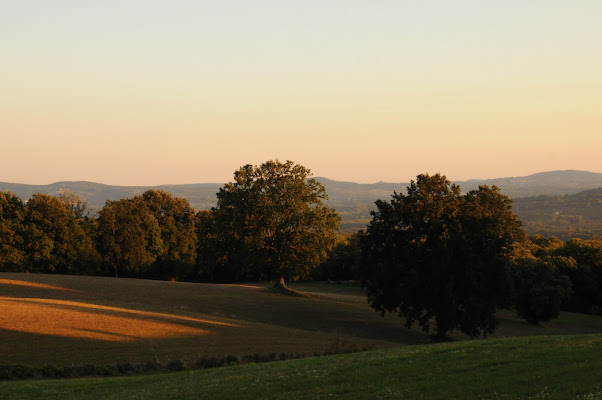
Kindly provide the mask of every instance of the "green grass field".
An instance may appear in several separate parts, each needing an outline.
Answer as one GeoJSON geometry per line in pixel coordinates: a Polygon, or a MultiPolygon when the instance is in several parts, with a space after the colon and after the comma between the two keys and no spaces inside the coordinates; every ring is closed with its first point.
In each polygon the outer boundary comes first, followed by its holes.
{"type": "Polygon", "coordinates": [[[45,381],[21,381],[0,383],[0,399],[151,399],[320,399],[324,398],[363,399],[572,399],[592,400],[602,399],[602,335],[523,337],[409,346],[367,352],[258,364],[248,364],[205,370],[131,377],[45,381]]]}
{"type": "Polygon", "coordinates": [[[53,398],[69,399],[124,398],[135,399],[196,398],[324,398],[333,395],[343,398],[471,398],[490,399],[555,398],[602,399],[602,335],[602,317],[564,313],[556,320],[537,326],[527,324],[510,311],[499,312],[500,327],[492,338],[472,341],[457,333],[451,343],[431,344],[427,335],[417,328],[408,331],[396,315],[383,318],[369,307],[360,288],[353,284],[299,283],[290,285],[306,297],[287,296],[270,292],[264,284],[223,285],[73,276],[0,273],[0,365],[44,366],[109,365],[155,361],[165,364],[173,360],[188,362],[201,358],[275,353],[304,354],[322,353],[336,346],[375,349],[367,352],[256,364],[237,365],[208,370],[114,378],[0,382],[0,399],[53,398]]]}

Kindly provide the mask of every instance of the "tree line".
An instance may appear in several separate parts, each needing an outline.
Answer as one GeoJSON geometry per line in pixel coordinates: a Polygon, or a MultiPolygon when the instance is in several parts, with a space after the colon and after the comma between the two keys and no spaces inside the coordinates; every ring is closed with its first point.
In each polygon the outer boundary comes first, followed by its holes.
{"type": "Polygon", "coordinates": [[[565,242],[553,237],[527,236],[512,209],[512,201],[496,187],[482,186],[465,194],[442,175],[420,175],[408,186],[406,194],[393,192],[390,201],[378,200],[367,228],[354,235],[341,234],[339,228],[341,219],[336,211],[323,204],[327,197],[324,187],[312,178],[309,169],[289,161],[282,163],[276,160],[256,166],[246,165],[235,171],[233,181],[224,185],[217,194],[217,205],[210,210],[195,211],[186,200],[158,190],[150,190],[139,196],[107,203],[96,215],[90,215],[84,202],[72,195],[52,196],[36,193],[26,203],[10,192],[0,192],[0,271],[97,275],[172,280],[222,282],[253,280],[271,280],[280,290],[287,290],[285,281],[304,278],[361,281],[371,306],[380,313],[394,312],[403,317],[408,327],[416,324],[442,338],[451,331],[459,330],[472,337],[487,335],[496,329],[495,311],[514,307],[528,322],[537,323],[556,317],[561,309],[602,315],[602,239],[598,237],[587,240],[575,239],[565,242]]]}
{"type": "Polygon", "coordinates": [[[91,216],[84,201],[73,195],[53,196],[35,193],[26,203],[10,192],[0,192],[0,271],[96,275],[173,280],[222,282],[248,280],[277,280],[280,286],[285,287],[284,281],[306,277],[315,267],[325,261],[337,238],[340,218],[335,211],[321,203],[326,197],[325,188],[311,177],[310,170],[291,162],[269,161],[259,166],[245,165],[235,172],[234,181],[224,185],[217,194],[217,206],[209,210],[195,211],[186,199],[175,197],[165,191],[151,190],[132,198],[107,202],[97,215],[91,216]]]}

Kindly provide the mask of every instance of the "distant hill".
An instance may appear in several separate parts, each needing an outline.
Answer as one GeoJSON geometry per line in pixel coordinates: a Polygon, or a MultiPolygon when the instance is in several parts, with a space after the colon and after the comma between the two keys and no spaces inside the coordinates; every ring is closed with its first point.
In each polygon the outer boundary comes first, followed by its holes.
{"type": "Polygon", "coordinates": [[[515,212],[523,222],[525,231],[530,234],[541,234],[545,236],[555,236],[565,240],[572,238],[586,238],[596,235],[602,235],[602,188],[598,188],[564,196],[554,196],[546,195],[524,198],[513,199],[513,207],[515,212]]]}
{"type": "Polygon", "coordinates": [[[540,195],[561,195],[572,194],[591,189],[602,187],[602,173],[596,173],[584,171],[566,170],[564,171],[555,171],[538,173],[524,177],[519,177],[501,178],[485,180],[470,180],[459,183],[464,191],[475,189],[480,185],[495,185],[501,188],[503,192],[513,198],[537,196],[540,195]]]}
{"type": "MultiPolygon", "coordinates": [[[[499,186],[503,193],[513,198],[516,212],[525,223],[526,230],[545,234],[546,229],[553,227],[549,222],[553,219],[574,225],[580,216],[582,222],[601,217],[599,191],[573,198],[566,195],[572,195],[589,190],[602,188],[602,173],[569,170],[544,172],[522,177],[512,177],[482,180],[472,180],[456,182],[464,192],[475,189],[480,185],[499,186]],[[571,203],[571,208],[562,207],[571,203]],[[589,199],[581,201],[581,197],[589,199]]],[[[143,194],[146,190],[155,189],[164,190],[177,197],[186,198],[195,209],[209,209],[216,204],[216,194],[223,184],[219,183],[208,183],[177,185],[145,186],[116,186],[87,182],[59,182],[47,185],[30,185],[0,182],[0,191],[11,191],[24,200],[28,199],[35,193],[58,195],[62,193],[72,193],[87,201],[90,209],[94,211],[100,210],[107,200],[117,200],[143,194]]],[[[329,197],[328,204],[339,212],[343,219],[342,227],[344,231],[354,231],[364,228],[370,219],[369,212],[374,209],[374,202],[379,199],[388,200],[394,191],[404,192],[409,183],[385,183],[363,184],[330,180],[323,177],[316,177],[325,187],[329,197]]],[[[592,232],[593,228],[586,223],[582,227],[582,232],[592,232]]],[[[553,232],[568,232],[565,228],[553,232]]],[[[596,234],[602,234],[602,230],[595,230],[596,234]]]]}
{"type": "Polygon", "coordinates": [[[216,194],[223,184],[211,183],[176,185],[142,186],[117,186],[81,181],[67,181],[54,183],[47,185],[31,185],[0,182],[0,191],[10,191],[24,200],[28,200],[33,194],[41,193],[59,196],[64,193],[71,193],[77,195],[83,200],[87,200],[89,208],[94,211],[101,210],[107,200],[116,200],[134,197],[152,189],[162,190],[168,192],[177,197],[188,199],[192,206],[197,209],[208,209],[216,205],[216,194]]]}
{"type": "MultiPolygon", "coordinates": [[[[483,180],[472,180],[455,182],[465,192],[476,189],[481,185],[496,186],[500,187],[503,193],[514,199],[514,210],[525,223],[525,230],[529,233],[553,234],[563,238],[573,235],[577,237],[587,237],[593,234],[602,234],[602,221],[598,221],[602,216],[601,204],[596,202],[596,192],[573,197],[569,196],[587,190],[602,188],[602,174],[583,171],[568,171],[545,172],[523,177],[513,177],[483,180]],[[548,224],[557,210],[563,210],[561,219],[556,216],[556,225],[548,224]],[[546,196],[545,198],[531,199],[538,196],[546,196]],[[597,207],[587,205],[597,203],[597,207]],[[571,208],[567,208],[567,204],[572,204],[571,208]],[[537,208],[539,213],[533,213],[537,208]],[[575,221],[581,221],[578,225],[575,221]]],[[[326,178],[316,178],[325,186],[329,195],[329,204],[339,212],[343,218],[342,227],[344,231],[353,231],[363,229],[371,219],[369,213],[374,207],[374,201],[378,199],[389,200],[394,191],[405,193],[408,183],[390,183],[362,184],[333,181],[326,178]]]]}

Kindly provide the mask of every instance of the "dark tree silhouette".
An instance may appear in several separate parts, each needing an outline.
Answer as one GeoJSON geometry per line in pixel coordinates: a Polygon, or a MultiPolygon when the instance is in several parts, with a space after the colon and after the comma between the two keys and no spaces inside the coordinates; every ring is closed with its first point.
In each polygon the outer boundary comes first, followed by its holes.
{"type": "Polygon", "coordinates": [[[394,193],[390,202],[380,200],[376,202],[377,210],[371,213],[373,218],[360,239],[363,260],[362,278],[371,306],[382,313],[397,312],[405,319],[407,328],[417,322],[427,333],[434,321],[436,336],[441,340],[452,330],[460,330],[473,338],[493,332],[497,323],[493,314],[508,303],[510,284],[506,257],[511,251],[513,242],[523,237],[519,222],[511,209],[511,200],[500,193],[498,188],[482,187],[463,196],[458,186],[451,184],[444,176],[438,175],[419,175],[407,190],[407,195],[394,193]]]}

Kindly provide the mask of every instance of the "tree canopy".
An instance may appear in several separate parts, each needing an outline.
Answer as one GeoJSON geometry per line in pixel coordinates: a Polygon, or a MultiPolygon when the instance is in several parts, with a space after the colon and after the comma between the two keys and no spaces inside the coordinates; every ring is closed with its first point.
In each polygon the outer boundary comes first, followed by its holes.
{"type": "Polygon", "coordinates": [[[361,236],[363,262],[362,278],[371,306],[382,313],[397,311],[409,327],[416,322],[428,332],[434,319],[436,336],[442,338],[451,330],[460,330],[473,338],[493,332],[497,322],[492,314],[508,303],[510,285],[505,258],[512,248],[512,243],[522,237],[519,223],[511,209],[511,200],[494,187],[483,186],[462,196],[459,186],[450,184],[445,176],[423,174],[407,188],[407,195],[394,193],[390,202],[380,200],[376,202],[377,210],[372,212],[372,220],[361,236]]]}
{"type": "Polygon", "coordinates": [[[0,270],[10,270],[23,261],[24,257],[26,256],[24,240],[24,228],[23,223],[26,211],[25,205],[17,196],[10,192],[0,192],[0,270]]]}
{"type": "Polygon", "coordinates": [[[324,187],[311,177],[310,169],[289,161],[282,163],[276,160],[266,162],[259,166],[245,165],[234,173],[234,181],[224,185],[217,194],[217,205],[212,210],[217,231],[217,239],[222,250],[222,267],[237,272],[236,278],[279,279],[284,286],[284,279],[295,279],[306,276],[310,271],[327,258],[327,254],[335,244],[335,236],[341,219],[336,212],[322,203],[327,197],[324,187]]]}
{"type": "Polygon", "coordinates": [[[98,221],[98,247],[104,259],[112,268],[116,276],[121,275],[139,276],[163,251],[163,243],[161,239],[161,231],[156,219],[144,203],[129,198],[117,201],[108,201],[99,214],[98,221]]]}
{"type": "Polygon", "coordinates": [[[190,264],[194,263],[196,257],[197,239],[195,230],[196,224],[195,210],[190,205],[187,199],[174,197],[170,194],[164,191],[156,190],[148,190],[141,196],[134,199],[143,203],[156,219],[161,231],[161,238],[163,245],[161,256],[169,260],[179,260],[190,264]]]}

